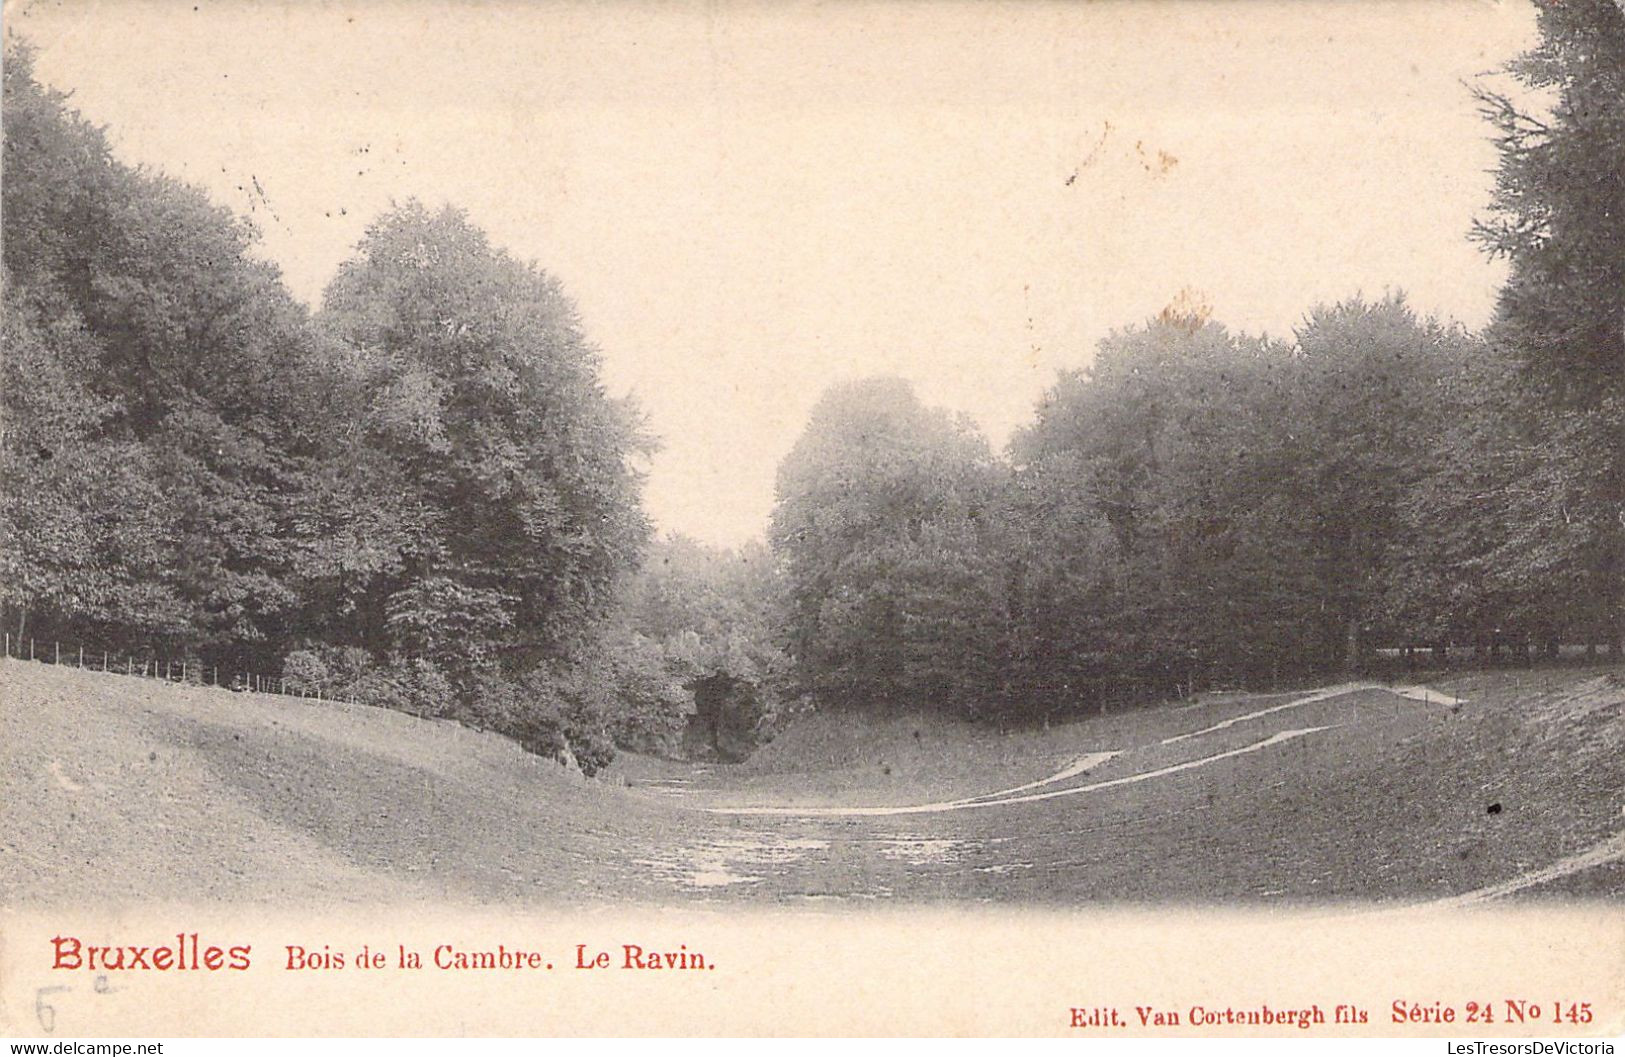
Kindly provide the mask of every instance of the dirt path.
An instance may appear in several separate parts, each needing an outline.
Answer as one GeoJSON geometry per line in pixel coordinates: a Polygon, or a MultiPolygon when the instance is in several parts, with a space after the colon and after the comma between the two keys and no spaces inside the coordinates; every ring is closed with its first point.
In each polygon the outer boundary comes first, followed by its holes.
{"type": "Polygon", "coordinates": [[[1287,702],[1227,719],[1202,729],[1165,738],[1161,743],[1166,745],[1224,730],[1243,722],[1251,721],[1286,710],[1301,707],[1364,690],[1381,690],[1396,696],[1429,704],[1449,706],[1465,704],[1465,700],[1424,686],[1408,686],[1394,687],[1372,682],[1353,682],[1325,688],[1287,702]]]}
{"type": "Polygon", "coordinates": [[[953,803],[962,804],[1005,797],[1065,781],[1091,770],[1122,754],[1120,750],[1113,750],[1090,753],[1080,757],[1067,766],[1047,777],[1038,780],[995,792],[960,799],[953,803]]]}
{"type": "MultiPolygon", "coordinates": [[[[899,806],[842,808],[826,807],[715,807],[700,809],[712,814],[802,817],[874,817],[966,811],[1038,802],[1099,791],[1168,776],[1239,756],[1250,754],[1301,737],[1332,728],[1323,726],[1278,732],[1263,740],[1247,746],[1129,776],[1057,790],[991,799],[974,798],[945,803],[899,806]]],[[[1101,754],[1109,759],[1119,753],[1101,754]]]]}
{"type": "MultiPolygon", "coordinates": [[[[700,809],[712,814],[744,816],[819,817],[881,817],[918,814],[938,814],[1025,803],[1077,795],[1166,776],[1257,751],[1327,729],[1328,725],[1281,732],[1246,746],[1112,780],[1040,793],[1029,792],[1070,780],[1124,754],[1122,749],[1088,753],[1050,776],[1010,788],[952,800],[900,805],[822,806],[757,805],[719,805],[700,809]]],[[[1388,687],[1372,682],[1351,682],[1323,688],[1289,701],[1228,718],[1201,729],[1163,738],[1159,744],[1166,746],[1224,731],[1240,724],[1358,692],[1378,690],[1404,698],[1439,704],[1460,704],[1461,699],[1424,687],[1388,687]]]]}
{"type": "Polygon", "coordinates": [[[1346,683],[1325,688],[1287,702],[1244,714],[1228,718],[1205,728],[1164,738],[1160,744],[1167,745],[1225,730],[1241,723],[1255,720],[1287,710],[1301,707],[1361,690],[1386,689],[1377,683],[1346,683]]]}

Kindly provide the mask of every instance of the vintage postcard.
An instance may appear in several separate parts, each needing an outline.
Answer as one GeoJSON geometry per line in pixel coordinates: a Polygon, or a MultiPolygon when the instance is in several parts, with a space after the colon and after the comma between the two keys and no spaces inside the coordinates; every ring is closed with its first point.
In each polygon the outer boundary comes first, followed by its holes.
{"type": "Polygon", "coordinates": [[[1060,1036],[1075,1039],[1404,1038],[1564,1040],[1552,1053],[1611,1053],[1625,1027],[1625,18],[1616,0],[1381,2],[454,2],[450,0],[15,0],[4,8],[3,335],[0,382],[0,1034],[32,1044],[264,1036],[1060,1036]]]}

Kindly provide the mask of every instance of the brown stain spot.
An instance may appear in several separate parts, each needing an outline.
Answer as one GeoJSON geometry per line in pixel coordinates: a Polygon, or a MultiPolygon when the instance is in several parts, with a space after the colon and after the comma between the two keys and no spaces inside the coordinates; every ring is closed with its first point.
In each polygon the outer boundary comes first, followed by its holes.
{"type": "MultiPolygon", "coordinates": [[[[1146,148],[1143,140],[1136,140],[1133,145],[1133,155],[1142,169],[1155,178],[1166,177],[1179,163],[1179,158],[1167,150],[1146,148]]],[[[1103,123],[1102,131],[1082,159],[1064,180],[1064,186],[1071,187],[1076,183],[1080,175],[1098,161],[1115,128],[1109,120],[1103,123]]]]}
{"type": "Polygon", "coordinates": [[[1154,156],[1145,149],[1142,141],[1136,141],[1134,149],[1143,170],[1155,176],[1165,176],[1178,164],[1179,158],[1165,150],[1157,149],[1154,156]]]}
{"type": "MultiPolygon", "coordinates": [[[[1025,329],[1029,336],[1029,343],[1026,355],[1029,367],[1034,370],[1039,369],[1042,352],[1041,346],[1037,341],[1032,339],[1035,328],[1034,318],[1031,313],[1030,302],[1030,284],[1023,284],[1023,291],[1024,306],[1026,310],[1025,329]]],[[[914,737],[920,737],[917,730],[914,737]]]]}
{"type": "Polygon", "coordinates": [[[1187,286],[1182,288],[1157,316],[1158,321],[1165,325],[1179,328],[1193,334],[1207,324],[1213,313],[1212,304],[1204,293],[1187,286]]]}
{"type": "Polygon", "coordinates": [[[1103,123],[1102,131],[1085,155],[1065,181],[1065,186],[1071,187],[1082,172],[1096,162],[1107,140],[1115,129],[1110,121],[1106,119],[1103,123]]]}

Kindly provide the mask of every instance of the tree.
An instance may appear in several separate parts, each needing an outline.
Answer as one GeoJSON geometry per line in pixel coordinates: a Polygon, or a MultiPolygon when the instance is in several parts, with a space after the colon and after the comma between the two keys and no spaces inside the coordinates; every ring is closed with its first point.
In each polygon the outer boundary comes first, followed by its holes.
{"type": "MultiPolygon", "coordinates": [[[[3,213],[8,309],[36,339],[33,356],[6,380],[9,409],[32,421],[22,406],[60,383],[54,397],[81,402],[86,410],[70,453],[56,468],[106,454],[113,464],[78,468],[78,514],[100,522],[158,526],[143,547],[112,546],[104,534],[63,541],[75,548],[99,538],[100,554],[79,559],[82,596],[33,594],[40,581],[13,600],[19,607],[49,602],[42,612],[61,632],[94,633],[103,640],[160,636],[180,648],[274,656],[295,600],[282,528],[306,474],[295,440],[310,431],[297,382],[310,339],[304,312],[285,292],[274,269],[249,254],[254,232],[192,188],[115,161],[102,134],[67,107],[64,96],[35,82],[29,49],[13,45],[6,60],[3,213]],[[122,601],[109,609],[110,589],[92,588],[97,564],[122,601]]],[[[16,467],[14,502],[28,502],[45,483],[37,460],[16,467]]],[[[43,521],[12,518],[19,532],[43,521]]],[[[28,459],[30,451],[15,447],[13,459],[28,459]]]]}
{"type": "Polygon", "coordinates": [[[1442,433],[1455,425],[1439,413],[1447,407],[1441,382],[1477,352],[1477,343],[1463,332],[1432,319],[1419,320],[1397,293],[1373,304],[1357,299],[1312,309],[1298,332],[1288,416],[1298,434],[1297,455],[1283,480],[1289,485],[1322,614],[1320,634],[1327,667],[1353,673],[1362,667],[1373,636],[1396,633],[1389,594],[1407,557],[1423,540],[1402,535],[1405,501],[1433,468],[1442,433]]]}
{"type": "Polygon", "coordinates": [[[1531,466],[1529,524],[1561,525],[1565,556],[1541,564],[1578,588],[1567,600],[1582,622],[1625,649],[1625,12],[1612,0],[1541,0],[1539,7],[1540,44],[1508,66],[1509,73],[1553,102],[1549,113],[1531,113],[1503,93],[1482,87],[1477,95],[1495,132],[1501,159],[1488,215],[1473,232],[1491,254],[1508,258],[1510,269],[1488,337],[1521,362],[1533,397],[1521,404],[1527,436],[1543,438],[1531,466]]]}
{"type": "Polygon", "coordinates": [[[1292,667],[1305,622],[1302,557],[1286,524],[1287,507],[1275,492],[1291,442],[1282,429],[1289,357],[1279,345],[1236,336],[1198,315],[1169,313],[1103,339],[1089,369],[1064,373],[1040,403],[1037,420],[1013,439],[1012,450],[1018,469],[1024,598],[1035,608],[1022,625],[1042,666],[1033,675],[1051,671],[1052,708],[1073,705],[1083,696],[1161,694],[1200,679],[1238,680],[1292,667]]]}
{"type": "Polygon", "coordinates": [[[7,623],[132,648],[154,643],[265,672],[281,664],[293,679],[426,713],[470,715],[487,690],[485,714],[524,699],[515,677],[553,686],[558,735],[596,760],[615,723],[666,698],[636,662],[649,651],[605,649],[615,589],[636,564],[647,535],[633,460],[650,445],[633,406],[607,397],[572,306],[552,278],[493,249],[460,213],[408,204],[381,218],[329,288],[319,322],[288,295],[276,270],[253,255],[254,229],[185,184],[116,161],[103,135],[34,78],[29,50],[9,47],[4,79],[4,359],[0,436],[0,570],[7,623]],[[608,673],[637,700],[617,708],[588,693],[597,673],[608,673]]]}
{"type": "Polygon", "coordinates": [[[597,359],[556,279],[495,249],[461,212],[449,208],[433,212],[411,201],[377,220],[327,290],[319,322],[348,347],[354,373],[366,377],[375,397],[365,419],[366,441],[385,453],[413,527],[403,536],[400,562],[373,563],[383,582],[367,601],[384,612],[363,623],[387,629],[389,646],[410,652],[427,651],[471,670],[491,659],[519,672],[544,659],[566,657],[592,625],[610,611],[616,582],[639,561],[649,528],[638,501],[641,479],[631,460],[651,448],[634,407],[605,395],[597,359]]]}
{"type": "MultiPolygon", "coordinates": [[[[787,662],[780,643],[782,590],[777,563],[763,544],[752,542],[734,550],[710,547],[681,536],[671,536],[654,543],[643,566],[624,592],[620,617],[624,636],[658,645],[666,671],[684,687],[685,709],[695,715],[689,749],[729,759],[742,759],[767,736],[783,702],[787,662]]],[[[637,732],[646,746],[653,741],[645,732],[637,732]]]]}
{"type": "Polygon", "coordinates": [[[1625,390],[1625,12],[1612,0],[1538,1],[1540,44],[1506,66],[1512,75],[1553,102],[1549,115],[1530,113],[1504,94],[1482,86],[1476,93],[1495,131],[1500,160],[1488,215],[1474,226],[1474,235],[1490,253],[1507,258],[1512,268],[1501,295],[1491,337],[1515,349],[1539,381],[1569,401],[1591,404],[1625,390]]]}
{"type": "Polygon", "coordinates": [[[1160,694],[1202,682],[1261,682],[1292,674],[1361,668],[1375,639],[1400,635],[1399,570],[1421,545],[1404,534],[1422,521],[1405,522],[1406,502],[1422,480],[1446,481],[1428,457],[1452,419],[1442,384],[1480,349],[1460,330],[1416,319],[1399,295],[1374,303],[1357,299],[1311,310],[1293,345],[1230,333],[1206,318],[1173,312],[1106,337],[1089,369],[1064,373],[1040,404],[1037,420],[1012,441],[1017,472],[1012,519],[1022,682],[1057,708],[1088,694],[1160,694]]]}
{"type": "Polygon", "coordinates": [[[176,543],[148,453],[140,444],[107,437],[104,428],[114,408],[84,384],[93,371],[95,351],[70,307],[58,306],[54,321],[8,277],[4,289],[4,358],[0,362],[0,539],[0,602],[15,620],[8,628],[20,639],[34,620],[47,635],[73,626],[109,643],[126,643],[134,639],[185,635],[188,611],[163,578],[176,543]]]}
{"type": "Polygon", "coordinates": [[[1000,654],[1006,615],[994,508],[1001,472],[985,441],[968,421],[922,406],[905,381],[876,379],[832,387],[817,403],[806,430],[780,466],[770,540],[786,571],[788,648],[802,687],[825,703],[928,708],[973,715],[998,708],[1000,654]]]}

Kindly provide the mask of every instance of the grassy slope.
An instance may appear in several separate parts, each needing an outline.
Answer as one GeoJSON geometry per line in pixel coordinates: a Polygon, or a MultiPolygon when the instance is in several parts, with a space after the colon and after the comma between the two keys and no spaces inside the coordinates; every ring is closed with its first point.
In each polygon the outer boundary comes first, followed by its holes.
{"type": "Polygon", "coordinates": [[[0,890],[21,902],[210,898],[295,902],[311,895],[349,899],[512,899],[589,888],[597,875],[634,898],[653,894],[634,870],[616,870],[616,850],[659,829],[659,810],[630,810],[618,790],[592,785],[498,737],[377,709],[190,687],[6,660],[0,663],[0,835],[0,890]]]}
{"type": "Polygon", "coordinates": [[[742,764],[695,768],[683,763],[623,753],[609,771],[632,786],[681,782],[701,794],[720,788],[726,795],[704,799],[732,803],[785,803],[815,805],[860,802],[868,804],[904,804],[955,799],[1035,781],[1055,773],[1084,754],[1128,746],[1140,738],[1161,737],[1240,711],[1264,708],[1300,695],[1286,693],[1212,699],[1208,704],[1137,710],[1054,725],[1002,731],[933,714],[873,715],[829,710],[805,715],[742,764]]]}
{"type": "MultiPolygon", "coordinates": [[[[1214,709],[1171,710],[1082,725],[1100,734],[1098,747],[1125,747],[1105,734],[1109,726],[1136,747],[1088,776],[1088,780],[1117,777],[1240,747],[1277,730],[1340,723],[1333,731],[1162,779],[1075,797],[962,814],[903,816],[878,821],[880,830],[920,841],[954,841],[945,870],[918,868],[906,887],[913,894],[1050,902],[1084,899],[1213,901],[1241,899],[1306,900],[1441,897],[1500,881],[1573,854],[1625,828],[1625,690],[1617,672],[1486,673],[1445,682],[1443,688],[1471,701],[1460,708],[1423,707],[1377,691],[1348,695],[1170,746],[1156,744],[1167,733],[1199,729],[1214,720],[1214,709]]],[[[1554,882],[1543,890],[1588,895],[1625,895],[1625,877],[1616,863],[1554,882]]],[[[826,820],[820,831],[835,842],[868,839],[845,820],[826,820]]]]}
{"type": "MultiPolygon", "coordinates": [[[[296,901],[309,898],[540,902],[843,898],[976,899],[1029,902],[1404,899],[1450,895],[1504,880],[1581,850],[1625,827],[1625,690],[1617,669],[1479,673],[1441,684],[1470,703],[1451,710],[1366,690],[1165,745],[1161,741],[1292,697],[1247,698],[1113,715],[1019,735],[911,718],[862,723],[825,716],[793,729],[748,766],[699,768],[631,758],[617,769],[633,782],[681,778],[682,795],[658,795],[578,778],[495,737],[373,709],[237,694],[3,660],[0,664],[0,888],[10,901],[209,899],[296,901]],[[1082,753],[1115,748],[1124,754],[1064,786],[1126,776],[1252,744],[1276,731],[1326,725],[1335,729],[1177,774],[1076,796],[967,812],[870,818],[724,817],[688,810],[707,803],[911,803],[986,792],[1043,777],[1082,753]]],[[[1613,863],[1546,885],[1545,893],[1625,895],[1625,872],[1613,863]]]]}

